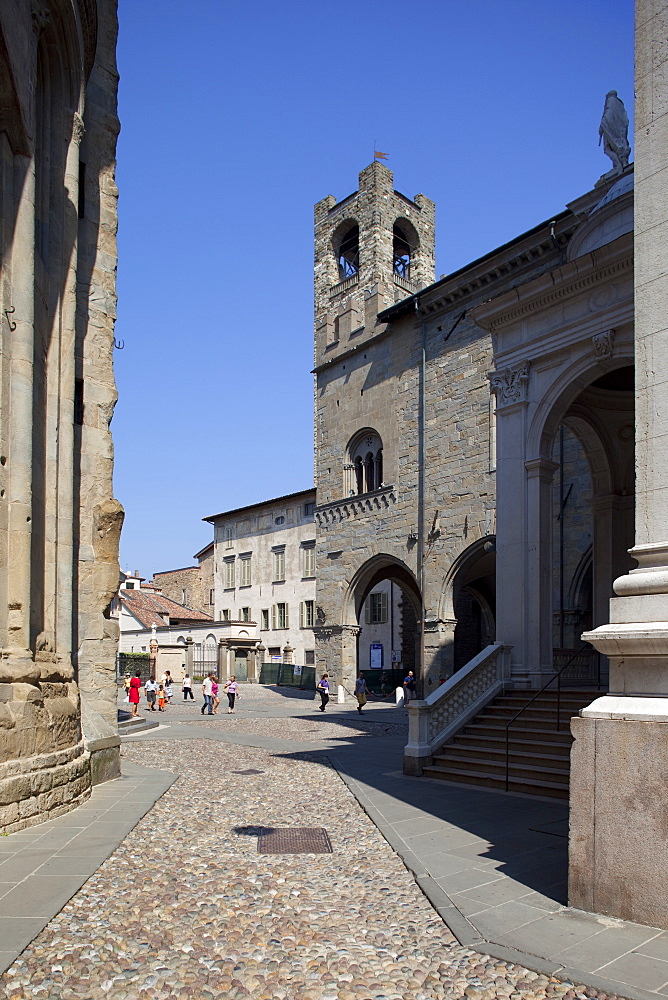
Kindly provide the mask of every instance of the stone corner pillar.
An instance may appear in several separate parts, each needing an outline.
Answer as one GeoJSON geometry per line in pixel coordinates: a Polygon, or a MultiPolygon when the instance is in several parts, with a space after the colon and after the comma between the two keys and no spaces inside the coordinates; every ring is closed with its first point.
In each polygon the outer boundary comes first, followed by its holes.
{"type": "Polygon", "coordinates": [[[665,777],[668,772],[668,484],[668,398],[665,388],[668,354],[668,116],[665,101],[668,85],[668,61],[655,58],[664,43],[662,28],[668,14],[668,0],[636,0],[635,230],[634,239],[636,415],[636,545],[629,551],[639,565],[614,583],[615,596],[610,603],[610,622],[582,636],[610,659],[610,693],[594,701],[571,725],[575,740],[571,753],[569,902],[575,906],[653,926],[668,928],[668,818],[665,777]]]}
{"type": "Polygon", "coordinates": [[[192,637],[188,636],[186,640],[185,651],[185,663],[186,671],[192,679],[193,676],[194,656],[194,645],[192,637]]]}

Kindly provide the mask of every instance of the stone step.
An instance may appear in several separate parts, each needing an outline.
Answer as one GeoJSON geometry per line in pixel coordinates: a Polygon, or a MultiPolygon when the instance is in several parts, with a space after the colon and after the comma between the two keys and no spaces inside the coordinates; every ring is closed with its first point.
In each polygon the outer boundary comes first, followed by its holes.
{"type": "MultiPolygon", "coordinates": [[[[553,720],[556,726],[557,715],[556,708],[548,707],[543,708],[532,706],[518,716],[518,723],[528,721],[544,723],[553,720]]],[[[481,719],[503,719],[507,722],[517,716],[519,710],[502,704],[498,705],[494,704],[485,708],[476,718],[481,719]]],[[[565,726],[571,718],[579,713],[563,706],[560,713],[560,723],[565,726]]]]}
{"type": "Polygon", "coordinates": [[[127,713],[119,711],[118,716],[118,732],[120,736],[125,736],[150,730],[159,727],[159,722],[147,719],[141,716],[133,717],[127,713]]]}
{"type": "MultiPolygon", "coordinates": [[[[525,763],[536,767],[544,764],[548,766],[568,767],[570,760],[570,748],[559,745],[532,744],[526,743],[519,747],[515,747],[509,743],[509,759],[517,763],[525,763]]],[[[441,748],[438,753],[438,757],[454,755],[475,761],[494,761],[499,759],[505,762],[505,742],[492,747],[464,742],[460,742],[459,738],[455,737],[453,741],[441,748]]]]}
{"type": "MultiPolygon", "coordinates": [[[[562,728],[561,730],[523,726],[517,723],[510,727],[510,732],[515,739],[545,742],[565,743],[570,746],[573,741],[573,737],[568,729],[562,728]]],[[[467,735],[501,737],[505,740],[506,724],[502,723],[493,724],[489,722],[476,721],[468,724],[462,732],[467,735]]],[[[477,719],[482,718],[478,715],[477,719]]]]}
{"type": "MultiPolygon", "coordinates": [[[[465,770],[453,770],[433,765],[425,768],[423,772],[424,776],[452,782],[488,787],[500,790],[505,790],[505,776],[483,771],[465,770]]],[[[566,799],[568,798],[568,784],[544,780],[539,776],[534,778],[527,777],[510,779],[508,791],[566,799]]]]}
{"type": "MultiPolygon", "coordinates": [[[[515,778],[541,778],[545,776],[552,782],[568,786],[569,776],[568,761],[556,759],[552,762],[541,759],[525,759],[524,762],[509,762],[509,773],[515,778]]],[[[443,751],[434,756],[434,765],[448,769],[475,771],[479,770],[491,774],[505,775],[505,755],[500,755],[483,759],[473,759],[467,754],[460,754],[443,751]]]]}
{"type": "MultiPolygon", "coordinates": [[[[514,728],[510,729],[511,736],[508,742],[512,751],[528,752],[532,751],[553,754],[560,754],[569,755],[573,739],[560,741],[547,739],[539,741],[530,738],[524,739],[519,739],[514,735],[514,728]]],[[[464,731],[457,734],[452,742],[462,747],[480,748],[481,752],[486,748],[502,748],[504,753],[506,744],[505,733],[493,736],[487,736],[464,731]]],[[[450,743],[446,745],[454,745],[450,743]]]]}

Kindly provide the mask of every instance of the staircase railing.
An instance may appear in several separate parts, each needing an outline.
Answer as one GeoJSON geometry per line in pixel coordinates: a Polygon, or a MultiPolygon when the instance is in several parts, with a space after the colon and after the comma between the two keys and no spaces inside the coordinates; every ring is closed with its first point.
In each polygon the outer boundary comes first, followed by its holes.
{"type": "Polygon", "coordinates": [[[404,769],[406,773],[419,774],[423,766],[430,762],[433,752],[484,708],[487,703],[503,691],[510,676],[510,646],[495,642],[487,647],[423,700],[408,702],[409,730],[409,740],[404,752],[404,769]]]}
{"type": "MultiPolygon", "coordinates": [[[[545,684],[539,689],[532,696],[507,724],[505,728],[505,790],[509,791],[509,750],[510,728],[516,721],[546,689],[557,681],[557,718],[556,733],[560,731],[561,697],[561,678],[570,665],[587,650],[594,651],[589,643],[583,643],[581,647],[574,651],[565,664],[547,680],[545,684]]],[[[600,659],[598,659],[598,669],[597,684],[600,688],[600,659]]]]}

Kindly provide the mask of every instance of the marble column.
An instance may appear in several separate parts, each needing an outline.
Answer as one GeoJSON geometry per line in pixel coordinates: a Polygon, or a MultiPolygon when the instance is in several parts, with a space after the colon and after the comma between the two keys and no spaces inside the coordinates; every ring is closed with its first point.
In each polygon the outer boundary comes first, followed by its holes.
{"type": "Polygon", "coordinates": [[[528,580],[526,566],[528,542],[527,537],[525,446],[526,441],[528,364],[504,369],[490,373],[491,388],[496,400],[496,477],[497,499],[496,523],[497,579],[504,582],[497,589],[496,622],[496,634],[512,647],[512,669],[520,684],[526,684],[527,642],[525,608],[528,580]]]}
{"type": "Polygon", "coordinates": [[[631,553],[639,565],[614,583],[615,596],[610,603],[610,622],[583,636],[610,660],[610,690],[571,721],[575,742],[572,750],[569,897],[571,905],[668,929],[668,820],[666,781],[668,766],[668,107],[668,61],[664,54],[668,0],[636,0],[635,224],[636,494],[636,541],[631,553]]]}
{"type": "Polygon", "coordinates": [[[553,672],[553,631],[552,627],[553,609],[552,550],[553,543],[552,530],[553,513],[552,504],[553,478],[558,466],[549,459],[539,458],[526,462],[527,488],[527,530],[526,575],[527,584],[526,599],[527,616],[526,625],[526,663],[532,687],[540,687],[553,672]]]}

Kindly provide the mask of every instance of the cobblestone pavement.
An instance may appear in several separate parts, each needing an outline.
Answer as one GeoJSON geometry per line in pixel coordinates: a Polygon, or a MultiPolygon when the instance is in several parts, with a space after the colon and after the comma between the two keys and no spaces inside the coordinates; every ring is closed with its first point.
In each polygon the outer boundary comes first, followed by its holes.
{"type": "Polygon", "coordinates": [[[173,997],[275,1000],[418,1000],[466,998],[523,1000],[606,996],[460,947],[417,887],[413,879],[323,756],[313,754],[290,760],[265,750],[203,740],[126,743],[122,751],[128,760],[178,772],[179,779],[0,980],[3,995],[13,1000],[32,998],[139,1000],[173,997]],[[334,849],[331,855],[261,855],[256,851],[259,827],[326,827],[334,849]],[[253,775],[236,773],[250,768],[263,772],[253,775]]]}
{"type": "Polygon", "coordinates": [[[187,720],[188,724],[201,725],[218,728],[228,732],[242,733],[248,735],[260,734],[267,737],[299,742],[317,742],[372,736],[403,736],[407,731],[405,726],[382,721],[368,721],[357,716],[348,720],[330,721],[319,716],[303,719],[245,719],[225,714],[211,719],[202,716],[187,720]]]}

